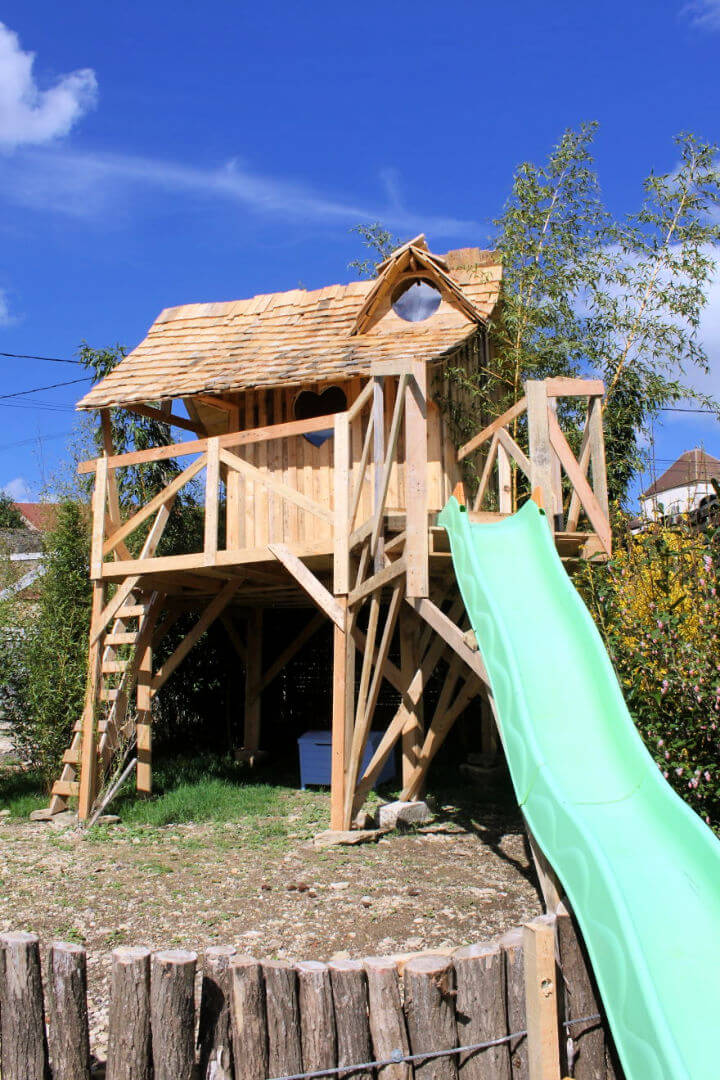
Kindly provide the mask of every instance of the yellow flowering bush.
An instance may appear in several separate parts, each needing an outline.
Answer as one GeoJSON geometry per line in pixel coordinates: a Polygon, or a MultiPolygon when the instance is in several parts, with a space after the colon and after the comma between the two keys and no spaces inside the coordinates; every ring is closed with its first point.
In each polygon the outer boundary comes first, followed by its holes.
{"type": "Polygon", "coordinates": [[[720,830],[720,568],[720,530],[710,528],[702,532],[687,526],[658,524],[641,533],[621,538],[612,561],[604,565],[585,565],[578,582],[608,648],[633,718],[664,776],[684,799],[716,830],[720,830]]]}

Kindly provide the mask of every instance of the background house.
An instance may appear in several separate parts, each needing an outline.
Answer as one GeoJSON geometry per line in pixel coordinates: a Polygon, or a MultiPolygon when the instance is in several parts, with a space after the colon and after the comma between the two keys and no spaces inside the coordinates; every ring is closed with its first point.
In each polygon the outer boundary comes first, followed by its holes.
{"type": "Polygon", "coordinates": [[[717,497],[712,481],[720,481],[720,460],[708,454],[699,447],[682,454],[641,496],[642,517],[647,520],[655,520],[661,517],[672,517],[701,510],[717,497]]]}

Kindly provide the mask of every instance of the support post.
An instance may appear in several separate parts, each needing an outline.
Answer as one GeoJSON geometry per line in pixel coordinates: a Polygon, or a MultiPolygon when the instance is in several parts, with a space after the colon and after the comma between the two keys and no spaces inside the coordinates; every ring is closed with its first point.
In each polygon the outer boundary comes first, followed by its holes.
{"type": "Polygon", "coordinates": [[[243,750],[255,751],[259,749],[261,725],[261,693],[259,688],[262,675],[263,608],[253,608],[248,621],[246,678],[245,689],[245,713],[243,750]]]}
{"type": "Polygon", "coordinates": [[[541,488],[543,504],[546,511],[548,523],[552,528],[555,510],[553,494],[552,471],[552,453],[549,428],[547,388],[544,382],[530,379],[525,385],[527,400],[529,448],[532,478],[531,489],[541,488]]]}
{"type": "Polygon", "coordinates": [[[560,1080],[558,1008],[555,951],[554,918],[541,917],[523,927],[526,1012],[528,1040],[528,1080],[560,1080]]]}
{"type": "Polygon", "coordinates": [[[512,513],[512,480],[510,456],[505,448],[498,440],[497,453],[498,477],[498,508],[500,513],[508,514],[512,513]]]}
{"type": "Polygon", "coordinates": [[[347,413],[340,413],[335,417],[334,432],[334,554],[333,562],[334,572],[334,583],[333,590],[336,595],[347,595],[350,587],[350,553],[349,538],[351,523],[349,519],[350,507],[351,447],[350,436],[350,428],[347,413]]]}
{"type": "MultiPolygon", "coordinates": [[[[411,707],[402,734],[402,778],[403,788],[409,783],[418,763],[424,738],[423,709],[422,697],[417,703],[411,702],[411,707]]],[[[400,638],[401,668],[404,685],[409,686],[420,667],[419,632],[420,626],[407,609],[403,608],[400,613],[400,638]]]]}
{"type": "Polygon", "coordinates": [[[405,550],[407,565],[407,597],[429,597],[429,558],[427,492],[427,369],[424,362],[412,362],[411,367],[411,376],[406,389],[405,455],[406,459],[406,528],[407,536],[405,550]]]}
{"type": "Polygon", "coordinates": [[[136,722],[137,756],[136,785],[138,793],[149,795],[152,790],[152,648],[149,641],[142,651],[138,668],[137,685],[137,717],[136,722]]]}
{"type": "MultiPolygon", "coordinates": [[[[354,647],[347,628],[343,631],[336,623],[333,628],[333,677],[331,787],[331,830],[342,830],[344,818],[348,723],[347,719],[348,701],[354,699],[354,685],[352,695],[349,694],[349,653],[351,647],[354,661],[354,647]]],[[[338,601],[347,611],[347,597],[338,597],[338,601]]],[[[354,682],[354,662],[352,677],[354,682]]]]}
{"type": "MultiPolygon", "coordinates": [[[[551,452],[551,479],[553,494],[553,516],[554,530],[561,533],[564,528],[563,499],[562,488],[562,469],[560,460],[555,452],[551,452]]],[[[557,420],[557,399],[553,397],[548,397],[548,408],[557,420]]]]}
{"type": "MultiPolygon", "coordinates": [[[[243,492],[245,480],[239,472],[233,469],[226,469],[226,550],[236,550],[244,546],[244,505],[243,492]]],[[[240,407],[234,404],[228,415],[228,431],[237,431],[240,427],[240,407]]]]}
{"type": "MultiPolygon", "coordinates": [[[[373,379],[373,401],[372,406],[373,428],[373,516],[377,513],[381,502],[385,452],[384,393],[384,378],[376,375],[373,379]]],[[[381,521],[379,539],[375,551],[374,568],[377,573],[382,569],[384,564],[384,522],[381,521]]]]}
{"type": "MultiPolygon", "coordinates": [[[[87,820],[91,812],[96,793],[97,779],[96,711],[101,680],[103,644],[102,637],[90,644],[88,656],[88,673],[81,727],[82,731],[78,817],[81,821],[87,820]]],[[[95,624],[102,611],[104,596],[104,584],[102,580],[95,580],[92,587],[91,627],[95,624]]]]}

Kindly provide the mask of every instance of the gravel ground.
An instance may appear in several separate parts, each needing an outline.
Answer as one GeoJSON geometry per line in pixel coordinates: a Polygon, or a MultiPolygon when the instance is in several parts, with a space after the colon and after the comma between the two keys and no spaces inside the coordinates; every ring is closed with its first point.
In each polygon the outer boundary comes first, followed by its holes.
{"type": "Polygon", "coordinates": [[[299,792],[287,801],[285,818],[225,824],[174,825],[161,828],[97,827],[88,835],[39,823],[0,820],[0,930],[23,929],[38,933],[44,942],[67,938],[87,944],[93,1047],[102,1056],[107,1014],[107,975],[111,949],[121,943],[198,949],[228,942],[261,958],[324,959],[453,947],[488,938],[541,912],[542,908],[518,814],[481,807],[471,815],[455,813],[455,807],[444,807],[435,823],[418,832],[389,834],[376,843],[322,850],[313,847],[312,835],[323,828],[324,796],[299,792]]]}

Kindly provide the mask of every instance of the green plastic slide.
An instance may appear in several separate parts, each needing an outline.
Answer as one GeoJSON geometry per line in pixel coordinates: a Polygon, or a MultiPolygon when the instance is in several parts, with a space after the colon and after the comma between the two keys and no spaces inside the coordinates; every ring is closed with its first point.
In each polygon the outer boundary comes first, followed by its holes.
{"type": "Polygon", "coordinates": [[[579,922],[627,1080],[720,1080],[720,842],[698,816],[673,792],[644,746],[630,716],[606,650],[592,620],[559,559],[543,513],[530,501],[516,514],[497,523],[473,524],[453,497],[439,517],[448,532],[459,587],[489,673],[502,738],[517,798],[534,836],[561,881],[579,922]]]}

